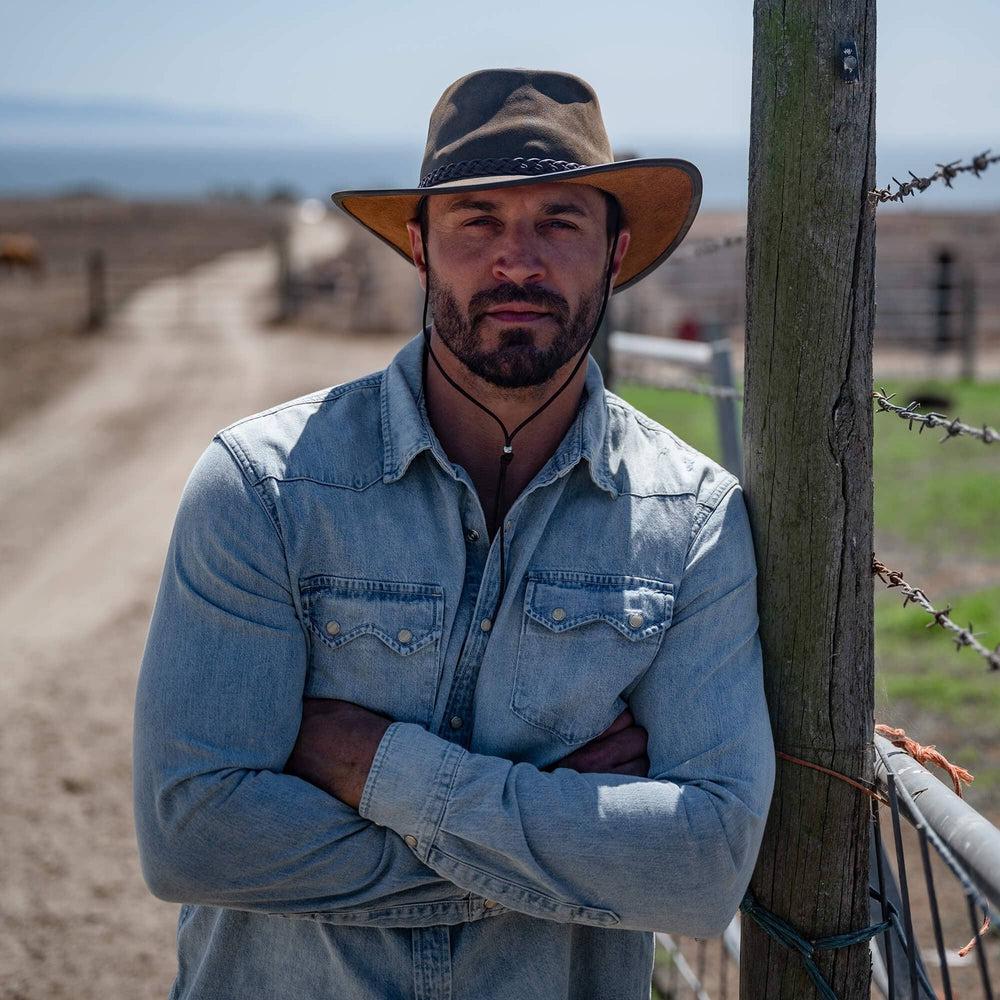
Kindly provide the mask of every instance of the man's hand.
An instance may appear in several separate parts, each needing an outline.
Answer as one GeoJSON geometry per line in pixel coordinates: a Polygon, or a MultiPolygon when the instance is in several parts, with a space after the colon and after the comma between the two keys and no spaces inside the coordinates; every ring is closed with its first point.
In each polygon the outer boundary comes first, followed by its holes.
{"type": "Polygon", "coordinates": [[[566,767],[581,773],[613,773],[648,777],[650,762],[646,754],[647,744],[647,731],[636,723],[630,711],[627,707],[606,730],[590,741],[542,770],[550,771],[560,767],[566,767]]]}
{"type": "MultiPolygon", "coordinates": [[[[309,782],[357,809],[378,746],[386,730],[393,720],[350,702],[337,699],[306,698],[303,702],[302,721],[296,742],[284,770],[309,782]]],[[[542,770],[551,771],[558,767],[566,767],[581,773],[611,773],[647,777],[650,765],[646,752],[647,731],[636,724],[630,710],[626,708],[606,730],[589,742],[542,770]]]]}
{"type": "Polygon", "coordinates": [[[306,698],[303,702],[302,721],[296,742],[284,770],[317,786],[357,810],[363,789],[378,746],[386,730],[393,720],[350,702],[337,699],[306,698]]]}

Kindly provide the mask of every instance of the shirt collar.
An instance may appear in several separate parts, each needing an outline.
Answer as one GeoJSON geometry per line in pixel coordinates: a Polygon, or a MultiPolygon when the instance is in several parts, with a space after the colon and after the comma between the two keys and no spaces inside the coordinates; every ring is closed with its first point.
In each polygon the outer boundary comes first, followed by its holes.
{"type": "MultiPolygon", "coordinates": [[[[418,333],[395,356],[386,369],[381,386],[381,420],[383,444],[383,481],[390,484],[402,478],[416,455],[425,450],[431,451],[447,472],[454,471],[430,425],[423,392],[423,333],[418,333]]],[[[600,366],[590,357],[585,382],[586,395],[574,421],[547,465],[553,479],[586,458],[592,481],[616,498],[618,492],[609,468],[608,412],[600,366]]]]}

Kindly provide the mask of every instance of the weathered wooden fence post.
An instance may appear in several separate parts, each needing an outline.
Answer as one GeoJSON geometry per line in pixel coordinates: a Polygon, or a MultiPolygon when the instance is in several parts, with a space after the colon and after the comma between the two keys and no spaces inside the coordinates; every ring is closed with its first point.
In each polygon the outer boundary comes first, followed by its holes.
{"type": "Polygon", "coordinates": [[[86,261],[87,311],[83,329],[85,333],[93,332],[103,327],[107,316],[107,294],[105,257],[103,249],[94,249],[87,254],[86,261]]]}
{"type": "MultiPolygon", "coordinates": [[[[872,367],[874,211],[865,194],[875,186],[875,0],[755,0],[747,271],[748,287],[744,430],[744,483],[755,538],[766,688],[778,750],[855,777],[871,779],[873,767],[872,476],[872,367]]],[[[868,926],[868,799],[845,783],[779,758],[774,801],[751,890],[760,902],[811,939],[868,926]]],[[[799,954],[787,949],[744,918],[741,955],[741,1000],[806,1000],[817,995],[799,954]]],[[[819,954],[818,966],[841,1000],[868,1000],[871,964],[867,943],[819,954]]]]}

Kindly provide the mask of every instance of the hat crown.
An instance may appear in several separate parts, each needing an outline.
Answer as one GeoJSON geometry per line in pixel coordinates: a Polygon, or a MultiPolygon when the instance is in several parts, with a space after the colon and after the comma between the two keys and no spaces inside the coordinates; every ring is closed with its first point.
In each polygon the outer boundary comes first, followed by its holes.
{"type": "Polygon", "coordinates": [[[448,87],[432,110],[421,172],[420,187],[429,187],[458,176],[470,177],[529,171],[543,173],[613,162],[614,158],[596,94],[591,86],[575,75],[560,72],[519,69],[490,69],[467,74],[448,87]]]}

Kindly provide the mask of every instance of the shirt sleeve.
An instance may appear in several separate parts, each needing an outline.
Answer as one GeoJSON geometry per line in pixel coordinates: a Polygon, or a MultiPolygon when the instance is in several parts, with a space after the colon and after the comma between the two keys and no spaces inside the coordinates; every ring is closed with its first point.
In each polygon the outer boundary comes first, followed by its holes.
{"type": "Polygon", "coordinates": [[[491,897],[512,909],[553,920],[708,936],[721,933],[734,915],[749,883],[761,841],[774,781],[774,748],[764,693],[756,607],[756,571],[749,525],[741,490],[735,485],[705,517],[690,546],[673,618],[652,665],[632,691],[630,705],[637,722],[648,730],[649,778],[575,772],[567,767],[544,773],[533,765],[468,752],[411,723],[392,723],[382,738],[360,801],[359,813],[403,835],[416,856],[456,884],[491,897]]]}
{"type": "Polygon", "coordinates": [[[466,899],[469,894],[432,870],[410,851],[396,833],[359,816],[355,810],[300,778],[282,773],[298,734],[308,659],[307,640],[295,610],[283,545],[266,507],[225,446],[216,437],[196,465],[182,494],[141,664],[134,718],[134,810],[140,858],[147,885],[161,899],[286,914],[328,912],[368,914],[397,908],[402,926],[415,904],[466,899]]]}

